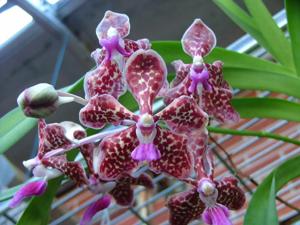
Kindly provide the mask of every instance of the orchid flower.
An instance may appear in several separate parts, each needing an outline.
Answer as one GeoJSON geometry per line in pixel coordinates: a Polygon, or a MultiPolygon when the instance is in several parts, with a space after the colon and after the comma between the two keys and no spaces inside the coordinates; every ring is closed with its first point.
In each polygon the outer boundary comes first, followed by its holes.
{"type": "Polygon", "coordinates": [[[245,196],[242,190],[237,185],[237,180],[233,177],[227,177],[219,181],[204,180],[200,180],[198,184],[195,182],[192,189],[172,196],[168,201],[167,206],[170,211],[170,225],[186,225],[195,220],[202,218],[204,222],[210,225],[227,225],[231,224],[228,218],[229,214],[227,209],[234,210],[239,210],[244,204],[245,200],[245,196]]]}
{"type": "Polygon", "coordinates": [[[46,124],[44,119],[39,119],[38,123],[39,137],[39,144],[38,153],[36,157],[32,159],[23,162],[24,166],[31,170],[32,170],[34,176],[42,179],[27,184],[20,189],[14,196],[10,203],[10,207],[15,207],[21,203],[24,198],[30,197],[43,194],[45,192],[47,185],[47,180],[57,177],[64,173],[71,176],[76,176],[76,173],[80,167],[81,168],[79,164],[75,162],[68,162],[64,156],[60,156],[59,163],[63,163],[62,166],[66,166],[63,172],[56,168],[52,167],[48,167],[47,162],[49,160],[57,160],[55,159],[45,159],[44,157],[46,153],[54,149],[61,147],[63,148],[69,146],[75,139],[74,135],[80,135],[80,133],[84,131],[82,127],[78,126],[71,122],[63,122],[59,124],[56,123],[52,124],[46,124]]]}
{"type": "Polygon", "coordinates": [[[113,97],[107,94],[94,96],[85,107],[80,110],[80,119],[81,123],[89,127],[96,128],[102,128],[107,122],[116,125],[120,124],[124,121],[131,121],[133,125],[126,129],[103,139],[99,146],[100,169],[100,173],[106,179],[114,179],[120,175],[123,171],[131,171],[137,167],[140,161],[148,161],[151,169],[156,172],[164,172],[176,177],[185,177],[189,175],[191,168],[191,158],[188,148],[188,142],[186,137],[160,127],[157,123],[160,120],[171,123],[173,130],[187,131],[204,129],[207,124],[207,115],[200,109],[192,98],[187,96],[183,96],[175,100],[162,111],[153,116],[152,106],[155,99],[166,79],[166,65],[159,55],[154,50],[138,50],[127,60],[125,71],[125,76],[129,89],[139,104],[140,111],[138,116],[131,112],[124,107],[113,97]]]}
{"type": "Polygon", "coordinates": [[[149,188],[153,188],[153,184],[151,178],[145,174],[142,174],[138,177],[133,177],[125,173],[123,173],[116,181],[107,181],[99,179],[98,173],[94,169],[94,164],[98,163],[97,154],[94,154],[94,144],[92,143],[80,146],[80,150],[87,164],[89,174],[87,175],[82,165],[78,162],[71,162],[67,160],[65,155],[61,155],[48,157],[46,153],[53,151],[52,149],[65,148],[73,142],[86,137],[85,131],[80,125],[70,122],[63,122],[59,124],[46,124],[44,120],[40,119],[38,124],[39,126],[39,148],[37,156],[30,160],[25,161],[24,164],[27,168],[32,169],[34,176],[43,178],[42,180],[34,181],[23,186],[14,196],[10,203],[10,207],[17,207],[25,198],[44,194],[47,187],[47,180],[61,175],[62,174],[66,175],[74,181],[78,185],[83,185],[88,187],[90,191],[96,194],[105,194],[100,199],[90,205],[85,214],[81,223],[82,224],[87,224],[97,212],[109,206],[110,197],[105,197],[107,192],[115,199],[116,203],[122,206],[128,206],[132,204],[133,200],[133,185],[141,185],[149,188]]]}
{"type": "Polygon", "coordinates": [[[151,179],[147,174],[142,174],[138,177],[134,177],[130,175],[125,172],[121,174],[118,178],[112,181],[107,181],[99,178],[101,177],[98,171],[94,171],[98,162],[98,155],[94,153],[93,148],[89,147],[93,144],[87,144],[82,146],[83,150],[81,152],[87,164],[89,173],[88,176],[83,168],[84,167],[78,167],[77,170],[72,173],[72,168],[70,168],[70,164],[74,162],[65,163],[58,159],[62,156],[58,156],[50,157],[47,161],[46,165],[57,169],[68,175],[70,178],[78,184],[81,184],[85,186],[93,193],[97,195],[104,195],[94,202],[90,204],[84,213],[83,217],[80,223],[81,225],[85,225],[89,224],[93,217],[95,215],[100,211],[110,206],[111,199],[110,195],[115,201],[118,205],[127,207],[132,205],[134,197],[133,190],[132,186],[139,185],[152,189],[154,186],[151,179]]]}
{"type": "Polygon", "coordinates": [[[148,39],[141,39],[137,41],[127,39],[123,39],[130,33],[130,25],[128,15],[117,13],[110,11],[106,11],[105,15],[95,30],[100,43],[103,48],[101,49],[97,49],[90,55],[94,59],[97,65],[96,69],[92,70],[85,74],[84,86],[86,95],[86,99],[90,99],[93,96],[100,94],[110,94],[116,98],[123,94],[126,90],[126,85],[122,75],[126,61],[131,54],[139,49],[149,49],[151,45],[148,39]]]}
{"type": "Polygon", "coordinates": [[[236,122],[239,120],[239,116],[232,106],[230,102],[233,96],[232,91],[228,83],[223,78],[222,67],[223,63],[221,61],[217,61],[212,64],[204,63],[203,57],[207,55],[216,46],[216,39],[213,31],[204,24],[201,19],[196,19],[188,29],[187,29],[182,38],[182,45],[184,52],[193,57],[193,64],[184,64],[181,60],[177,60],[172,63],[176,71],[176,76],[171,85],[171,89],[166,94],[164,100],[167,105],[175,99],[183,95],[193,96],[199,103],[201,108],[210,116],[214,118],[220,123],[231,122],[236,122]]]}
{"type": "MultiPolygon", "coordinates": [[[[245,196],[242,190],[238,186],[238,181],[233,177],[227,177],[219,181],[215,181],[213,175],[214,171],[213,158],[210,149],[209,150],[205,144],[205,148],[198,148],[194,155],[198,154],[198,160],[195,164],[196,180],[188,179],[182,180],[194,186],[192,189],[178,194],[170,198],[167,205],[170,211],[170,225],[186,225],[194,220],[202,218],[204,222],[210,225],[232,225],[229,219],[229,210],[238,210],[245,204],[245,196]]],[[[199,138],[198,142],[202,142],[207,140],[205,135],[199,138]]]]}

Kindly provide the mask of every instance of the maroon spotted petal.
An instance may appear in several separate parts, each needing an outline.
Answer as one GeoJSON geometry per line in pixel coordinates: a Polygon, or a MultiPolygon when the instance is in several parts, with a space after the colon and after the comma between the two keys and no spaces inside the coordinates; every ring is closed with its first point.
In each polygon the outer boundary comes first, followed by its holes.
{"type": "Polygon", "coordinates": [[[56,156],[42,159],[42,164],[47,167],[50,167],[56,169],[60,171],[64,174],[69,177],[77,183],[77,185],[82,185],[87,184],[87,178],[84,169],[80,163],[78,162],[72,162],[68,161],[65,155],[61,155],[63,156],[56,156]]]}
{"type": "Polygon", "coordinates": [[[154,116],[158,119],[166,121],[168,125],[173,131],[178,132],[189,132],[195,130],[203,130],[206,126],[208,122],[208,118],[207,114],[203,111],[201,109],[198,105],[193,98],[186,96],[181,96],[175,100],[159,113],[154,116]]]}
{"type": "Polygon", "coordinates": [[[136,128],[137,127],[133,126],[129,128],[113,135],[107,137],[103,139],[99,146],[100,152],[100,166],[99,173],[102,179],[109,180],[113,180],[117,178],[125,172],[129,173],[138,166],[139,162],[131,158],[131,152],[137,147],[139,143],[136,134],[136,128]]]}
{"type": "Polygon", "coordinates": [[[140,50],[141,49],[147,50],[151,48],[151,44],[149,40],[150,39],[145,38],[144,39],[140,39],[136,41],[139,46],[140,50]]]}
{"type": "Polygon", "coordinates": [[[80,151],[84,159],[87,164],[87,168],[89,172],[89,173],[94,174],[95,174],[95,172],[93,166],[93,155],[95,146],[94,143],[89,143],[91,144],[87,144],[80,146],[80,151]]]}
{"type": "Polygon", "coordinates": [[[129,39],[125,39],[124,42],[126,52],[134,52],[140,49],[140,48],[139,44],[135,41],[129,39]]]}
{"type": "Polygon", "coordinates": [[[200,131],[196,131],[189,134],[189,151],[192,153],[194,161],[194,168],[197,180],[198,179],[200,179],[204,177],[208,177],[212,179],[214,170],[213,159],[211,153],[208,148],[208,137],[206,132],[200,131]]]}
{"type": "Polygon", "coordinates": [[[193,220],[198,219],[200,215],[201,215],[205,208],[205,204],[200,200],[199,194],[195,188],[188,191],[176,194],[169,199],[167,203],[167,207],[169,208],[170,213],[170,217],[169,219],[170,225],[186,225],[192,221],[193,220]]]}
{"type": "Polygon", "coordinates": [[[211,84],[212,90],[211,92],[207,91],[203,89],[201,106],[203,107],[204,111],[221,123],[230,122],[239,122],[239,114],[235,111],[230,102],[233,96],[232,91],[229,85],[223,78],[222,67],[222,63],[219,61],[215,61],[212,65],[206,64],[210,74],[209,83],[211,84]]]}
{"type": "Polygon", "coordinates": [[[186,76],[184,80],[176,86],[168,90],[164,97],[164,101],[166,105],[167,105],[171,104],[174,100],[184,95],[187,96],[192,96],[198,104],[199,101],[200,103],[200,98],[198,94],[195,94],[197,93],[191,95],[189,91],[188,90],[190,86],[192,81],[191,80],[189,77],[190,76],[186,76]]]}
{"type": "Polygon", "coordinates": [[[127,36],[129,34],[130,30],[130,25],[128,16],[125,14],[116,13],[109,10],[107,11],[106,11],[104,16],[100,23],[98,25],[96,29],[96,33],[99,40],[107,38],[107,33],[110,27],[112,27],[116,29],[121,37],[123,38],[127,36]]]}
{"type": "Polygon", "coordinates": [[[46,153],[54,149],[67,147],[68,146],[73,143],[65,136],[66,131],[64,127],[60,124],[56,123],[50,124],[46,124],[44,120],[40,119],[38,124],[39,128],[39,144],[38,157],[41,159],[44,155],[46,153]]]}
{"type": "Polygon", "coordinates": [[[183,49],[188,55],[193,56],[204,56],[206,55],[215,47],[216,43],[216,38],[213,31],[207,26],[205,25],[201,19],[195,19],[191,26],[187,29],[183,36],[181,40],[183,48],[183,49]]]}
{"type": "Polygon", "coordinates": [[[190,174],[192,169],[191,156],[188,150],[187,144],[187,138],[183,136],[174,133],[165,129],[163,129],[157,126],[157,133],[155,138],[154,143],[161,154],[161,158],[157,160],[152,161],[149,163],[150,169],[157,173],[163,172],[177,178],[187,178],[190,174]]]}
{"type": "Polygon", "coordinates": [[[96,64],[96,66],[99,66],[103,61],[105,59],[106,51],[104,48],[98,48],[96,49],[92,52],[90,56],[91,56],[92,60],[93,58],[96,64]]]}
{"type": "Polygon", "coordinates": [[[95,128],[103,128],[107,122],[116,125],[125,120],[130,120],[137,121],[139,116],[135,115],[123,106],[112,96],[107,94],[92,97],[86,106],[80,110],[79,116],[81,123],[88,127],[95,128]]]}
{"type": "Polygon", "coordinates": [[[116,182],[116,186],[115,187],[110,193],[114,198],[119,205],[123,206],[127,206],[132,205],[133,199],[134,198],[133,194],[133,190],[132,186],[135,185],[139,185],[144,186],[147,188],[153,188],[153,184],[151,178],[147,175],[146,174],[142,174],[138,177],[133,177],[127,174],[123,174],[116,182]]]}
{"type": "Polygon", "coordinates": [[[128,206],[132,205],[134,196],[133,193],[133,191],[131,187],[131,179],[133,179],[129,176],[124,176],[126,177],[122,177],[116,181],[116,185],[115,188],[110,191],[110,193],[113,197],[115,199],[116,203],[122,206],[128,206]]]}
{"type": "Polygon", "coordinates": [[[109,94],[117,98],[123,94],[126,90],[126,85],[121,72],[116,62],[112,60],[109,60],[104,62],[95,69],[90,71],[86,73],[84,81],[84,88],[86,96],[86,99],[90,99],[92,97],[96,95],[107,94],[109,94]]]}
{"type": "Polygon", "coordinates": [[[171,63],[173,66],[175,70],[176,74],[175,78],[172,81],[170,85],[171,89],[172,88],[176,86],[182,82],[188,75],[191,67],[191,64],[186,64],[181,60],[176,60],[171,63]]]}
{"type": "Polygon", "coordinates": [[[135,98],[138,102],[140,107],[141,114],[147,113],[152,114],[152,105],[155,98],[163,86],[166,79],[166,66],[162,58],[155,51],[151,50],[139,50],[130,56],[126,64],[125,69],[125,74],[128,86],[135,98]]]}
{"type": "Polygon", "coordinates": [[[217,188],[219,193],[218,195],[217,202],[227,207],[228,209],[233,210],[237,210],[242,208],[245,203],[246,200],[245,195],[241,188],[238,187],[238,181],[235,177],[231,176],[230,177],[226,177],[221,180],[222,181],[215,182],[217,188]]]}
{"type": "Polygon", "coordinates": [[[132,185],[140,185],[150,189],[154,188],[154,185],[152,179],[149,175],[145,174],[142,174],[138,177],[133,179],[131,182],[132,185]]]}
{"type": "MultiPolygon", "coordinates": [[[[205,204],[200,200],[199,194],[196,188],[191,189],[191,190],[177,194],[171,197],[168,201],[167,206],[170,211],[170,225],[186,225],[194,220],[199,219],[205,208],[205,204]]],[[[237,180],[232,177],[222,179],[221,181],[215,181],[216,187],[218,190],[218,194],[217,203],[221,204],[229,209],[234,210],[238,210],[244,205],[245,201],[245,196],[243,192],[237,185],[237,180]]]]}

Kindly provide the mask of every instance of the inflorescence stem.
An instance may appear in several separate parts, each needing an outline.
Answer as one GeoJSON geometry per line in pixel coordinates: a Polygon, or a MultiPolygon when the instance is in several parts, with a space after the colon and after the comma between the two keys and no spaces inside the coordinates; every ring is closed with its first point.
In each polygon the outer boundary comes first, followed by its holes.
{"type": "Polygon", "coordinates": [[[120,128],[104,131],[90,136],[77,141],[70,145],[64,148],[59,148],[46,153],[44,157],[44,158],[48,158],[59,155],[63,154],[71,150],[81,146],[85,144],[87,144],[99,141],[105,137],[112,134],[119,132],[127,128],[128,127],[120,127],[120,128]]]}
{"type": "Polygon", "coordinates": [[[57,91],[58,95],[62,97],[70,97],[74,99],[74,102],[76,102],[80,104],[85,106],[88,102],[89,101],[85,99],[80,97],[81,96],[79,96],[72,94],[60,91],[57,91]]]}

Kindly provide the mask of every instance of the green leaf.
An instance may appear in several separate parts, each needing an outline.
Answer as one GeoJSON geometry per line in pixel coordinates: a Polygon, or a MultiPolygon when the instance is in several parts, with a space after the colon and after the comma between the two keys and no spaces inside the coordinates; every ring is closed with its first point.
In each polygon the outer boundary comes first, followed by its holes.
{"type": "MultiPolygon", "coordinates": [[[[224,67],[239,68],[253,69],[263,71],[281,73],[279,74],[290,76],[295,76],[297,75],[287,68],[269,61],[262,59],[250,56],[246,54],[236,52],[217,47],[204,59],[208,62],[211,63],[216,60],[220,60],[224,62],[224,67]]],[[[153,41],[152,44],[152,48],[158,52],[162,56],[166,62],[168,64],[175,60],[180,59],[187,63],[191,63],[192,59],[187,55],[183,52],[180,41],[153,41]]]]}
{"type": "Polygon", "coordinates": [[[255,90],[267,90],[282,93],[299,98],[300,98],[300,78],[296,77],[287,76],[283,74],[275,72],[270,72],[252,69],[237,68],[227,67],[224,66],[224,71],[223,69],[225,79],[229,82],[231,86],[235,88],[255,90]]]}
{"type": "Polygon", "coordinates": [[[287,11],[288,26],[290,37],[294,62],[295,67],[299,77],[300,75],[300,1],[298,0],[285,0],[286,11],[287,11]]]}
{"type": "Polygon", "coordinates": [[[30,118],[25,117],[23,113],[19,108],[15,108],[15,109],[6,114],[5,116],[0,119],[0,154],[2,154],[13,145],[27,133],[36,125],[36,119],[30,118]]]}
{"type": "MultiPolygon", "coordinates": [[[[21,139],[21,138],[37,125],[37,120],[33,118],[29,118],[25,116],[20,108],[15,108],[0,119],[0,154],[2,154],[21,139]]],[[[61,90],[71,93],[75,93],[82,89],[83,87],[83,77],[82,77],[73,84],[69,86],[62,89],[61,90]]]]}
{"type": "Polygon", "coordinates": [[[42,196],[36,197],[33,198],[26,209],[23,213],[20,219],[17,224],[18,225],[47,225],[48,223],[49,218],[50,214],[49,213],[51,209],[51,205],[54,197],[55,197],[56,192],[59,187],[62,180],[62,177],[61,177],[48,181],[48,186],[46,191],[42,196]]]}
{"type": "Polygon", "coordinates": [[[192,58],[186,54],[184,52],[182,48],[181,43],[180,41],[155,41],[151,42],[152,46],[152,50],[153,49],[159,53],[163,58],[166,63],[169,64],[173,61],[179,59],[187,63],[191,63],[192,62],[192,58]]]}
{"type": "Polygon", "coordinates": [[[272,51],[272,47],[264,37],[259,30],[256,25],[252,17],[247,13],[239,6],[232,0],[213,0],[218,7],[223,10],[226,15],[246,32],[250,34],[253,38],[255,38],[257,42],[270,52],[272,51]]]}
{"type": "Polygon", "coordinates": [[[138,104],[130,92],[127,92],[119,98],[120,103],[128,109],[133,112],[137,110],[138,110],[139,107],[138,104]]]}
{"type": "Polygon", "coordinates": [[[242,68],[256,70],[269,72],[274,73],[279,73],[283,75],[292,76],[296,77],[297,75],[291,70],[279,64],[273,63],[273,62],[258,58],[242,53],[240,53],[222,48],[215,48],[206,58],[207,61],[211,63],[216,60],[220,60],[224,62],[224,67],[237,68],[242,68]]]}
{"type": "Polygon", "coordinates": [[[300,104],[289,101],[283,99],[267,98],[236,98],[231,100],[234,107],[240,114],[242,118],[268,118],[277,119],[300,122],[300,104]]]}
{"type": "Polygon", "coordinates": [[[300,176],[300,172],[299,168],[300,162],[300,156],[296,157],[288,160],[281,165],[277,168],[269,175],[267,177],[257,189],[253,196],[248,207],[244,221],[244,225],[255,225],[259,224],[278,225],[278,219],[275,202],[276,194],[282,187],[290,181],[300,176]]]}
{"type": "Polygon", "coordinates": [[[290,68],[294,68],[293,63],[292,53],[290,43],[276,23],[267,9],[262,0],[244,0],[245,3],[254,21],[257,28],[268,43],[269,48],[268,49],[272,56],[278,60],[282,64],[290,68]]]}
{"type": "Polygon", "coordinates": [[[235,135],[240,136],[252,136],[256,137],[269,138],[281,141],[288,143],[291,143],[300,146],[300,142],[299,140],[283,136],[269,132],[263,131],[244,130],[226,129],[228,128],[213,127],[209,126],[208,129],[208,131],[212,133],[227,134],[235,135]]]}

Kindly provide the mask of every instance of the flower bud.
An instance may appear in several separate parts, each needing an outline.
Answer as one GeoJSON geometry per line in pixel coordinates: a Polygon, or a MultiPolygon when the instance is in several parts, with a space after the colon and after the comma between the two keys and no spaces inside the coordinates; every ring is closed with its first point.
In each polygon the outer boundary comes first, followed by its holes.
{"type": "Polygon", "coordinates": [[[40,118],[44,118],[50,115],[56,111],[59,105],[65,103],[73,101],[73,98],[67,97],[60,97],[55,89],[52,85],[45,83],[40,83],[24,90],[19,96],[17,100],[19,106],[23,111],[24,114],[29,117],[40,118]]]}

